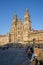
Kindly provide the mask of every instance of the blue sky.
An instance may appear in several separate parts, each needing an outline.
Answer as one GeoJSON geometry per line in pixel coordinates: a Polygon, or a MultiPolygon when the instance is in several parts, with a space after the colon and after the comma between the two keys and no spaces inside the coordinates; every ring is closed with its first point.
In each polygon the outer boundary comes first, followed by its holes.
{"type": "Polygon", "coordinates": [[[14,16],[15,11],[16,12],[19,19],[20,18],[22,21],[23,23],[24,17],[24,16],[26,8],[28,8],[31,18],[32,24],[32,28],[34,28],[36,30],[43,30],[43,0],[0,0],[0,34],[5,34],[9,32],[11,28],[12,20],[14,16]]]}

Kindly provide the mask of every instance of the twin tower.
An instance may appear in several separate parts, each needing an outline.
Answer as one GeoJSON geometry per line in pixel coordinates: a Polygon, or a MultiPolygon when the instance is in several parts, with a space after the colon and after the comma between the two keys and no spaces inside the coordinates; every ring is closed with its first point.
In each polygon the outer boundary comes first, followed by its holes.
{"type": "Polygon", "coordinates": [[[12,22],[12,26],[9,34],[10,35],[9,42],[16,42],[14,43],[19,42],[21,42],[19,43],[24,42],[28,42],[29,35],[28,34],[30,30],[31,32],[31,22],[29,13],[27,7],[25,12],[24,19],[24,24],[22,24],[21,20],[17,18],[17,15],[15,14],[12,22]]]}

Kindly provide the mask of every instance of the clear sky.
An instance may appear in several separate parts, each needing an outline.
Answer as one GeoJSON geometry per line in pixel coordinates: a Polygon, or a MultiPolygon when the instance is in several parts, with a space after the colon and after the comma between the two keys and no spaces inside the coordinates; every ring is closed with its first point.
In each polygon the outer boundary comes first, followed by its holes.
{"type": "Polygon", "coordinates": [[[14,16],[15,11],[16,12],[19,19],[20,18],[22,21],[22,23],[24,19],[24,15],[26,8],[28,8],[31,18],[32,24],[32,28],[34,28],[36,30],[43,30],[43,0],[0,0],[0,34],[5,34],[9,32],[11,28],[12,20],[14,16]]]}

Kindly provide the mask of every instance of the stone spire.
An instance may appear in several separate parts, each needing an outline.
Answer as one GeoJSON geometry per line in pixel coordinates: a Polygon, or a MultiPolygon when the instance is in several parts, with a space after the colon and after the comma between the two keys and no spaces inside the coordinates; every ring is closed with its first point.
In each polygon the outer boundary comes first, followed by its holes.
{"type": "Polygon", "coordinates": [[[12,24],[16,24],[17,22],[17,16],[15,12],[14,17],[12,23],[12,24]]]}
{"type": "Polygon", "coordinates": [[[26,8],[26,12],[25,13],[24,18],[29,18],[30,20],[30,16],[29,13],[28,8],[26,8]]]}
{"type": "Polygon", "coordinates": [[[17,19],[17,14],[15,13],[14,15],[14,19],[17,19]]]}
{"type": "Polygon", "coordinates": [[[15,12],[13,20],[16,21],[17,19],[17,14],[15,12]]]}

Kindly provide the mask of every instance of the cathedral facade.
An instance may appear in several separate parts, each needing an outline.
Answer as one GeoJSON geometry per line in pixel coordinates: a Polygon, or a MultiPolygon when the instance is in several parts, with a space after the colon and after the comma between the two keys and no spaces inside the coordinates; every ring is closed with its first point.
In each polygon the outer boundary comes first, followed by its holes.
{"type": "Polygon", "coordinates": [[[15,13],[14,17],[12,21],[12,25],[10,31],[11,32],[9,32],[5,35],[0,35],[0,45],[4,45],[8,43],[24,43],[22,44],[30,43],[30,44],[34,42],[38,44],[42,43],[43,45],[43,30],[33,30],[31,26],[31,22],[30,17],[28,10],[29,9],[26,9],[24,17],[24,24],[21,23],[23,22],[19,19],[18,19],[16,14],[15,13]]]}

